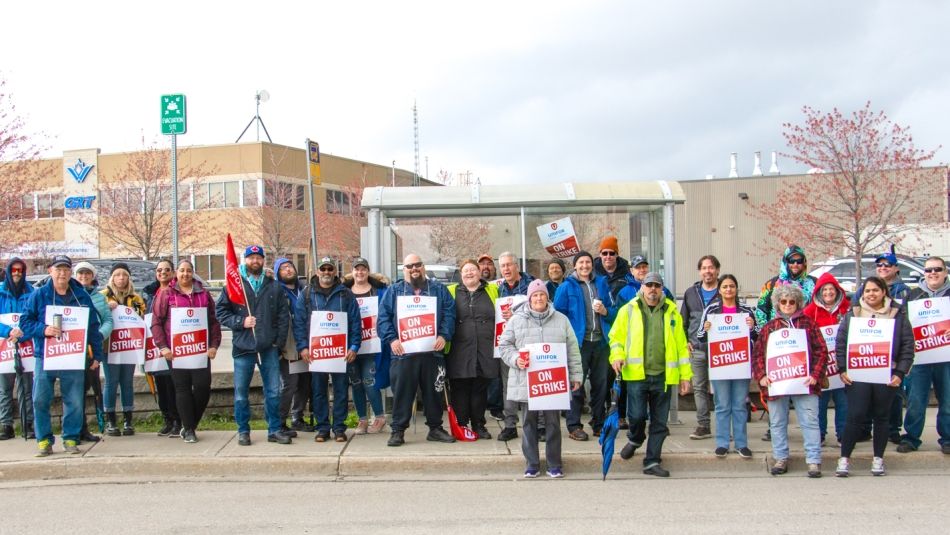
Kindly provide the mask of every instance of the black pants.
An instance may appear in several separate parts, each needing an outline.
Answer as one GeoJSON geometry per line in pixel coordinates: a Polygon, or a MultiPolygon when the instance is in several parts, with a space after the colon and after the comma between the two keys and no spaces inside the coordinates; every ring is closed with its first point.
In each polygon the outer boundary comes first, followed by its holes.
{"type": "Polygon", "coordinates": [[[873,424],[873,456],[878,457],[883,457],[889,434],[889,419],[893,400],[898,389],[882,384],[874,384],[856,382],[846,387],[847,405],[847,421],[841,447],[841,456],[850,458],[857,441],[864,432],[864,423],[869,417],[873,424]]]}
{"type": "Polygon", "coordinates": [[[428,353],[419,353],[392,359],[390,366],[390,379],[394,397],[391,428],[395,432],[405,431],[409,426],[412,415],[412,408],[417,390],[421,390],[423,406],[427,425],[430,429],[441,427],[443,409],[441,400],[444,387],[444,358],[428,353]],[[437,385],[437,379],[441,384],[437,385]]]}
{"type": "MultiPolygon", "coordinates": [[[[86,395],[91,389],[94,395],[97,390],[101,393],[101,386],[99,374],[101,369],[98,367],[94,370],[88,368],[92,361],[87,361],[84,375],[83,396],[83,401],[82,405],[83,413],[83,419],[81,433],[84,435],[88,433],[88,424],[86,420],[86,413],[88,395],[86,395]]],[[[92,412],[95,416],[97,412],[95,404],[92,412]]]]}
{"type": "Polygon", "coordinates": [[[487,407],[487,392],[488,386],[492,379],[488,378],[474,377],[476,378],[457,378],[451,380],[450,399],[459,424],[465,426],[471,421],[473,429],[483,428],[486,424],[485,412],[487,407]]]}
{"type": "Polygon", "coordinates": [[[198,423],[201,419],[210,399],[211,377],[210,360],[208,366],[201,369],[172,369],[172,377],[174,384],[176,401],[183,428],[190,430],[195,430],[198,423]]]}
{"type": "MultiPolygon", "coordinates": [[[[606,412],[606,405],[608,391],[609,349],[602,341],[584,341],[580,348],[582,362],[583,376],[590,381],[590,401],[591,417],[590,424],[593,430],[599,431],[603,425],[606,412]]],[[[566,424],[569,432],[583,427],[581,420],[582,406],[585,404],[583,382],[582,387],[572,393],[571,402],[566,424]]]]}
{"type": "Polygon", "coordinates": [[[181,422],[180,416],[178,412],[174,383],[170,372],[160,372],[153,375],[157,393],[159,407],[164,418],[177,422],[181,422]]]}
{"type": "Polygon", "coordinates": [[[281,384],[279,410],[281,422],[286,422],[288,415],[294,421],[303,420],[303,416],[306,405],[311,396],[311,372],[293,374],[289,373],[289,362],[281,357],[280,362],[281,384]]]}

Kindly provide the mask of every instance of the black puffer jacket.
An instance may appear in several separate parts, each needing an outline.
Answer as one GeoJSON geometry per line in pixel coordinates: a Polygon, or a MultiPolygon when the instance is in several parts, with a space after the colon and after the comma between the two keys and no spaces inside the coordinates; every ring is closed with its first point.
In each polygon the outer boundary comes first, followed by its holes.
{"type": "Polygon", "coordinates": [[[495,316],[495,307],[486,289],[487,283],[483,280],[479,288],[472,293],[462,284],[458,284],[454,289],[456,320],[455,332],[450,350],[446,360],[447,374],[450,379],[475,378],[475,377],[490,378],[498,377],[500,367],[499,360],[494,358],[495,316]]]}
{"type": "Polygon", "coordinates": [[[248,309],[243,306],[233,304],[229,299],[227,291],[222,291],[216,306],[216,314],[220,323],[233,331],[232,342],[234,356],[263,351],[273,347],[284,348],[290,323],[289,302],[281,285],[269,276],[265,276],[259,291],[255,294],[246,279],[241,278],[251,313],[257,320],[255,330],[244,328],[244,321],[248,315],[248,309]]]}

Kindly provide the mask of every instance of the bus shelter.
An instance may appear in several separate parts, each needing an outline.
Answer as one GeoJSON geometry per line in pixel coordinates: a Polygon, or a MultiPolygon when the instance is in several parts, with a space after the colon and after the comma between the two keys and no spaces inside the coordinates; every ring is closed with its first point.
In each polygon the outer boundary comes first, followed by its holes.
{"type": "MultiPolygon", "coordinates": [[[[373,268],[394,279],[401,277],[397,268],[406,254],[417,253],[427,265],[456,266],[465,259],[487,254],[497,259],[500,253],[507,251],[517,254],[524,272],[546,279],[545,267],[554,254],[542,244],[547,229],[562,228],[568,223],[572,226],[578,247],[597,256],[601,240],[608,235],[617,236],[621,255],[628,260],[636,255],[643,255],[649,262],[652,270],[661,272],[669,289],[675,293],[674,205],[685,203],[685,196],[679,184],[670,180],[608,183],[561,183],[417,187],[369,187],[363,192],[362,207],[367,215],[367,227],[363,229],[361,252],[373,268]]],[[[572,265],[571,257],[565,257],[569,272],[572,265]]]]}

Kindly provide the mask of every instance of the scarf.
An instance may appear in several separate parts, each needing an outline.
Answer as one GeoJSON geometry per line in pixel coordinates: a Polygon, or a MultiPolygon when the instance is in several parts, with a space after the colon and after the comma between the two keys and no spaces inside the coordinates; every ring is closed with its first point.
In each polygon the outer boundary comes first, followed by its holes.
{"type": "Polygon", "coordinates": [[[256,276],[250,275],[247,271],[246,265],[243,264],[239,266],[239,271],[242,277],[248,281],[251,287],[255,294],[259,292],[264,280],[264,271],[262,270],[260,274],[256,276]]]}
{"type": "Polygon", "coordinates": [[[892,298],[885,297],[882,303],[881,308],[877,309],[870,307],[862,296],[859,302],[858,312],[855,316],[864,318],[871,317],[882,317],[893,318],[896,314],[897,310],[892,308],[892,298]]]}

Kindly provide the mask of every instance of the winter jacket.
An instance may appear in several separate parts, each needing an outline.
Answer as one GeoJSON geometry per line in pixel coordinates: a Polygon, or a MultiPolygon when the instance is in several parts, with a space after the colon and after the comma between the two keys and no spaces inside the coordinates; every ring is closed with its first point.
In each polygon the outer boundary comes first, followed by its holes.
{"type": "Polygon", "coordinates": [[[772,291],[779,284],[795,284],[802,289],[805,304],[809,302],[816,286],[816,278],[807,274],[807,263],[799,277],[792,278],[786,260],[790,255],[798,254],[805,258],[804,250],[797,246],[791,246],[786,249],[782,257],[779,275],[768,280],[763,286],[757,304],[756,317],[758,324],[763,325],[776,316],[771,300],[772,291]]]}
{"type": "MultiPolygon", "coordinates": [[[[373,354],[363,353],[356,358],[367,358],[373,356],[375,363],[375,376],[374,388],[381,390],[390,387],[390,375],[391,347],[385,344],[381,344],[381,352],[373,354]]],[[[378,303],[382,301],[388,289],[390,280],[384,275],[377,273],[370,273],[368,277],[368,281],[372,288],[375,295],[378,299],[378,303]]],[[[343,285],[352,290],[355,281],[352,275],[348,274],[343,279],[343,285]]],[[[378,335],[378,308],[377,310],[377,337],[378,335]]],[[[357,296],[357,300],[361,299],[357,296]]]]}
{"type": "MultiPolygon", "coordinates": [[[[0,283],[0,314],[15,314],[22,313],[25,309],[28,301],[35,289],[25,280],[25,275],[18,295],[14,295],[15,291],[12,281],[12,277],[10,272],[13,264],[18,263],[23,264],[22,260],[14,257],[8,264],[5,270],[6,273],[4,281],[0,283]]],[[[0,338],[9,338],[11,327],[0,323],[0,338]]]]}
{"type": "Polygon", "coordinates": [[[501,297],[507,297],[515,295],[527,295],[527,291],[530,284],[534,279],[534,277],[523,272],[519,272],[520,277],[518,282],[511,288],[503,278],[498,283],[501,297]]]}
{"type": "Polygon", "coordinates": [[[879,316],[875,314],[871,314],[859,306],[852,307],[842,321],[837,335],[835,353],[838,367],[841,372],[847,372],[848,350],[848,335],[851,319],[856,316],[869,318],[880,317],[890,317],[894,319],[894,326],[891,350],[891,359],[892,373],[903,379],[911,369],[915,355],[913,329],[906,314],[906,310],[891,299],[891,307],[887,314],[879,316]]]}
{"type": "MultiPolygon", "coordinates": [[[[622,306],[637,296],[641,288],[641,282],[632,277],[631,277],[626,286],[619,292],[618,297],[619,306],[622,306]]],[[[676,301],[675,297],[669,289],[664,286],[663,291],[665,298],[674,301],[676,301]]]]}
{"type": "Polygon", "coordinates": [[[280,349],[281,357],[285,360],[292,361],[299,360],[299,354],[296,350],[296,343],[293,334],[293,321],[297,301],[302,294],[302,287],[300,283],[299,278],[295,278],[293,283],[289,288],[284,282],[279,279],[280,268],[286,263],[294,263],[290,260],[284,257],[276,259],[273,270],[278,284],[283,290],[285,296],[288,301],[288,310],[289,318],[287,328],[287,334],[285,342],[280,349]]]}
{"type": "MultiPolygon", "coordinates": [[[[757,384],[766,374],[766,351],[770,334],[775,331],[785,328],[805,329],[809,351],[810,374],[817,382],[809,387],[810,395],[820,395],[821,391],[820,380],[826,376],[828,357],[827,347],[823,337],[818,327],[812,319],[801,311],[797,311],[788,321],[782,317],[777,317],[769,321],[759,329],[758,342],[753,347],[752,374],[757,384]]],[[[760,391],[771,401],[776,397],[769,397],[767,387],[760,387],[760,391]]]]}
{"type": "Polygon", "coordinates": [[[565,343],[567,352],[568,379],[570,383],[582,381],[582,369],[579,345],[568,318],[556,310],[549,304],[544,312],[534,312],[527,303],[522,303],[515,308],[499,341],[499,347],[501,358],[509,368],[506,400],[518,402],[528,402],[527,370],[518,368],[517,363],[519,349],[534,343],[565,343]]]}
{"type": "Polygon", "coordinates": [[[630,266],[628,261],[618,255],[616,267],[612,273],[607,273],[603,266],[602,260],[598,255],[593,262],[593,277],[605,277],[604,284],[608,290],[604,295],[609,296],[600,298],[606,303],[608,300],[614,302],[618,301],[620,291],[631,281],[635,280],[630,271],[630,266]]]}
{"type": "MultiPolygon", "coordinates": [[[[702,295],[702,282],[698,281],[684,291],[682,306],[680,310],[683,321],[683,327],[687,335],[687,340],[692,345],[694,350],[706,352],[706,344],[699,340],[698,334],[703,328],[707,306],[718,300],[719,296],[718,289],[714,292],[708,303],[704,303],[702,295]]],[[[739,308],[744,308],[741,304],[739,308]]],[[[754,312],[752,318],[755,319],[754,312]]]]}
{"type": "MultiPolygon", "coordinates": [[[[699,322],[699,329],[695,334],[698,345],[694,341],[694,347],[700,347],[706,350],[708,345],[708,341],[707,332],[704,328],[710,314],[723,314],[723,304],[721,298],[716,296],[702,312],[699,322]]],[[[737,302],[737,314],[747,313],[754,321],[756,311],[752,308],[737,302]]],[[[758,338],[760,326],[753,321],[753,325],[750,329],[750,341],[755,342],[758,338]]]]}
{"type": "Polygon", "coordinates": [[[568,318],[574,330],[575,337],[579,342],[583,343],[588,321],[596,317],[601,322],[602,344],[606,345],[607,337],[620,305],[619,301],[611,301],[610,294],[606,278],[601,276],[594,278],[593,283],[597,292],[597,298],[601,300],[609,313],[605,316],[595,313],[588,305],[583,293],[587,291],[585,284],[577,278],[576,274],[572,273],[562,282],[553,298],[553,304],[556,310],[568,318]]]}
{"type": "Polygon", "coordinates": [[[217,317],[221,324],[232,330],[233,355],[237,356],[265,351],[271,348],[284,348],[290,323],[289,303],[281,284],[268,275],[264,275],[261,285],[256,293],[246,278],[241,277],[246,301],[249,306],[238,305],[231,302],[227,291],[222,291],[215,309],[217,317]],[[256,318],[256,326],[252,329],[244,327],[244,321],[250,314],[256,318]]]}
{"type": "Polygon", "coordinates": [[[119,302],[116,296],[109,286],[99,292],[104,296],[107,304],[114,302],[119,305],[128,307],[133,309],[140,317],[144,317],[146,309],[146,305],[144,299],[134,292],[127,295],[123,302],[119,302]]]}
{"type": "MultiPolygon", "coordinates": [[[[550,299],[553,299],[558,287],[562,284],[560,283],[549,280],[548,279],[545,283],[550,299]]],[[[563,278],[562,281],[563,283],[563,278]]]]}
{"type": "MultiPolygon", "coordinates": [[[[646,322],[644,317],[646,304],[642,302],[642,297],[638,296],[627,303],[619,311],[609,336],[610,350],[609,360],[611,364],[615,362],[624,362],[622,369],[622,377],[624,381],[642,381],[646,378],[645,358],[647,340],[644,335],[646,322]]],[[[657,306],[663,307],[665,361],[666,365],[665,382],[667,386],[677,386],[680,381],[690,380],[692,376],[689,352],[685,332],[680,325],[683,321],[673,300],[666,299],[657,306]]]]}
{"type": "Polygon", "coordinates": [[[142,290],[141,295],[145,301],[146,307],[146,314],[153,312],[154,301],[157,294],[162,288],[160,283],[156,280],[145,286],[142,290]]]}
{"type": "Polygon", "coordinates": [[[217,349],[221,343],[221,326],[216,315],[215,304],[209,292],[205,290],[199,281],[193,280],[192,294],[185,294],[178,287],[177,278],[171,280],[169,286],[164,290],[157,293],[153,303],[152,333],[155,346],[162,350],[170,348],[171,338],[170,334],[171,320],[170,309],[183,307],[198,308],[203,308],[207,309],[208,330],[209,338],[207,347],[217,349]]]}
{"type": "MultiPolygon", "coordinates": [[[[900,305],[907,301],[912,289],[905,284],[899,276],[891,283],[888,283],[888,292],[890,297],[895,300],[898,305],[900,305]]],[[[855,293],[853,301],[856,303],[860,301],[860,299],[863,294],[864,284],[862,284],[855,293]]],[[[920,281],[925,285],[925,281],[920,281]]]]}
{"type": "MultiPolygon", "coordinates": [[[[398,338],[396,315],[397,311],[396,302],[398,296],[412,296],[416,295],[412,286],[409,282],[402,280],[390,287],[380,302],[377,329],[383,345],[388,346],[398,338]]],[[[454,300],[446,287],[437,281],[428,279],[426,285],[418,295],[437,297],[436,328],[437,335],[442,337],[447,343],[451,341],[454,333],[455,325],[455,305],[454,300]]],[[[438,356],[445,356],[440,352],[436,351],[431,354],[438,356]]],[[[393,356],[393,358],[404,358],[412,355],[405,354],[399,357],[393,356]]]]}
{"type": "Polygon", "coordinates": [[[113,329],[113,322],[110,308],[106,302],[105,298],[98,290],[96,286],[90,286],[84,288],[89,294],[94,305],[95,310],[99,317],[99,321],[100,325],[99,330],[103,340],[108,340],[113,329]]]}
{"type": "Polygon", "coordinates": [[[819,277],[814,290],[811,301],[802,312],[816,322],[817,327],[822,327],[836,325],[840,324],[842,318],[846,315],[850,308],[851,302],[837,280],[830,272],[826,272],[819,277]],[[836,288],[838,295],[834,305],[830,309],[824,305],[821,296],[821,290],[826,284],[831,284],[836,288]]]}
{"type": "Polygon", "coordinates": [[[343,312],[347,314],[347,348],[355,352],[359,350],[362,340],[360,309],[352,292],[336,279],[334,285],[327,294],[321,293],[319,284],[318,276],[314,276],[307,287],[303,291],[303,295],[297,301],[294,313],[293,332],[298,354],[305,349],[310,348],[310,333],[311,313],[315,311],[332,312],[343,312]]]}
{"type": "Polygon", "coordinates": [[[45,285],[32,293],[20,318],[20,329],[24,332],[24,336],[32,338],[34,343],[35,358],[43,358],[45,354],[45,334],[46,323],[45,319],[46,307],[50,305],[74,306],[89,308],[89,318],[87,328],[87,347],[91,348],[94,359],[100,362],[104,361],[103,342],[98,315],[94,309],[92,298],[82,285],[73,279],[69,279],[69,288],[65,296],[60,296],[55,292],[51,278],[45,285]]]}
{"type": "Polygon", "coordinates": [[[448,290],[455,300],[456,316],[456,325],[452,342],[445,352],[448,379],[473,378],[477,377],[497,379],[500,367],[498,361],[494,357],[495,325],[495,303],[498,296],[497,286],[482,280],[479,287],[472,293],[463,285],[458,283],[447,286],[448,290]]]}

